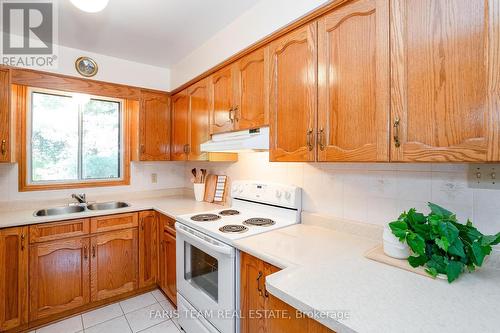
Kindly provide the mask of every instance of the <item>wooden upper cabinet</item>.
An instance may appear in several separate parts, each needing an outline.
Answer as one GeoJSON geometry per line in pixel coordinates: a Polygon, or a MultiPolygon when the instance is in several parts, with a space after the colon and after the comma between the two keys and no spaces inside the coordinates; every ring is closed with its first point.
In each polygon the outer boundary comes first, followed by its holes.
{"type": "Polygon", "coordinates": [[[189,140],[188,136],[189,126],[189,98],[186,89],[172,96],[171,103],[172,126],[171,147],[171,160],[180,161],[185,161],[188,156],[189,140]]]}
{"type": "Polygon", "coordinates": [[[391,147],[391,161],[449,162],[458,161],[500,161],[500,67],[498,63],[500,43],[500,8],[488,0],[391,0],[391,101],[393,136],[391,147]]]}
{"type": "Polygon", "coordinates": [[[141,161],[159,161],[170,160],[170,125],[169,98],[168,94],[164,93],[142,90],[141,95],[139,118],[139,152],[141,161]]]}
{"type": "Polygon", "coordinates": [[[10,74],[9,70],[5,69],[0,69],[0,162],[11,162],[11,133],[10,129],[11,123],[10,112],[10,74]]]}
{"type": "Polygon", "coordinates": [[[234,108],[233,91],[233,83],[232,66],[227,66],[215,73],[210,78],[210,98],[211,102],[210,115],[211,134],[231,131],[234,129],[233,112],[234,108]]]}
{"type": "Polygon", "coordinates": [[[255,51],[237,61],[234,65],[234,94],[235,98],[234,115],[234,129],[239,130],[256,128],[268,125],[269,121],[268,87],[269,83],[269,45],[255,51]]]}
{"type": "Polygon", "coordinates": [[[200,151],[200,144],[210,140],[209,125],[210,109],[208,79],[204,79],[187,88],[187,94],[189,98],[189,147],[188,160],[193,161],[204,160],[208,160],[208,154],[200,151]]]}
{"type": "Polygon", "coordinates": [[[92,301],[98,301],[132,291],[138,288],[138,241],[137,228],[103,233],[91,238],[91,297],[92,301]]]}
{"type": "Polygon", "coordinates": [[[318,150],[318,161],[389,161],[389,119],[390,113],[389,74],[389,3],[385,0],[358,0],[341,7],[319,19],[318,24],[318,126],[317,130],[318,150]]]}
{"type": "Polygon", "coordinates": [[[155,285],[157,281],[158,273],[158,215],[155,211],[145,211],[139,213],[139,286],[140,288],[148,286],[155,285]]]}
{"type": "Polygon", "coordinates": [[[85,305],[90,301],[90,276],[89,272],[90,266],[90,253],[89,238],[81,237],[31,245],[29,262],[30,270],[29,275],[30,303],[30,321],[40,319],[85,305]]]}
{"type": "Polygon", "coordinates": [[[270,161],[314,161],[316,153],[315,136],[317,104],[317,79],[316,75],[317,59],[316,36],[317,29],[316,22],[299,28],[270,43],[270,95],[269,99],[270,125],[270,161]]]}
{"type": "Polygon", "coordinates": [[[0,331],[6,331],[28,323],[28,250],[27,239],[28,227],[17,227],[0,230],[0,331]]]}

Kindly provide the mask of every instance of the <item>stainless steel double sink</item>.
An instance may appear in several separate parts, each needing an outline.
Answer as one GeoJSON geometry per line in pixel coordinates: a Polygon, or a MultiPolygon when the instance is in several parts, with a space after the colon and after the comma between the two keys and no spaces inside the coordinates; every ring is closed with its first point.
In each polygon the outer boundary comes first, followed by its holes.
{"type": "Polygon", "coordinates": [[[129,203],[121,202],[106,202],[102,203],[96,203],[88,204],[72,205],[57,207],[42,209],[35,211],[34,216],[41,217],[46,216],[50,216],[67,214],[71,214],[80,213],[86,211],[96,211],[116,209],[130,207],[129,203]]]}

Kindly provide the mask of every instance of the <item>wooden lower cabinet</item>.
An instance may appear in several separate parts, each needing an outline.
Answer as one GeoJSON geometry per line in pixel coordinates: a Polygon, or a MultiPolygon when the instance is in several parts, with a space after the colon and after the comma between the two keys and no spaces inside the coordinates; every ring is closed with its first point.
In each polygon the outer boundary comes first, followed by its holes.
{"type": "Polygon", "coordinates": [[[28,323],[28,252],[27,241],[28,227],[17,227],[0,230],[0,331],[9,330],[28,323]]]}
{"type": "Polygon", "coordinates": [[[92,301],[98,301],[132,291],[138,288],[138,232],[136,228],[105,233],[92,237],[91,246],[91,297],[92,301]]]}
{"type": "Polygon", "coordinates": [[[145,211],[139,213],[139,287],[143,287],[155,285],[157,283],[158,273],[158,219],[159,221],[158,213],[154,211],[145,211]]]}
{"type": "Polygon", "coordinates": [[[85,305],[90,301],[89,275],[90,263],[89,255],[90,241],[87,236],[86,238],[79,238],[60,240],[32,245],[30,249],[29,269],[30,307],[30,321],[40,319],[85,305]]]}
{"type": "Polygon", "coordinates": [[[241,326],[241,333],[330,333],[334,332],[312,319],[304,317],[294,308],[267,292],[265,288],[265,280],[267,276],[280,270],[281,269],[243,252],[241,255],[241,311],[242,315],[241,326]]]}
{"type": "Polygon", "coordinates": [[[162,290],[175,305],[177,304],[176,275],[176,238],[174,226],[175,220],[163,215],[160,215],[160,233],[159,233],[161,240],[159,259],[160,265],[160,272],[159,285],[162,290]]]}

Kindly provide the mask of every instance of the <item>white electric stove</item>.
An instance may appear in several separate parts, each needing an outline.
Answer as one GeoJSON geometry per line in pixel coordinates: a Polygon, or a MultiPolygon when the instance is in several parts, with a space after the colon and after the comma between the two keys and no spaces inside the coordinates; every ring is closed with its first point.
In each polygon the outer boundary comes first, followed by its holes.
{"type": "Polygon", "coordinates": [[[231,190],[232,206],[202,213],[190,214],[178,216],[176,225],[177,237],[176,241],[178,304],[180,312],[179,323],[187,333],[200,333],[204,332],[221,333],[232,333],[239,332],[239,322],[237,317],[239,305],[239,254],[232,244],[235,240],[299,223],[301,210],[301,189],[295,186],[251,181],[237,181],[232,184],[231,190]]]}

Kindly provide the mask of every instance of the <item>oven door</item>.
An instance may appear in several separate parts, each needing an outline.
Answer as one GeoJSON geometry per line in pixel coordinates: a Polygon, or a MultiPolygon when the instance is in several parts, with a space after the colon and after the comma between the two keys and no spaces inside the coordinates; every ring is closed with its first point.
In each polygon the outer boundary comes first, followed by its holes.
{"type": "Polygon", "coordinates": [[[236,308],[236,250],[232,247],[180,223],[176,223],[177,283],[178,292],[200,312],[204,315],[207,320],[221,332],[226,333],[231,333],[235,332],[236,321],[234,315],[236,308]]]}

